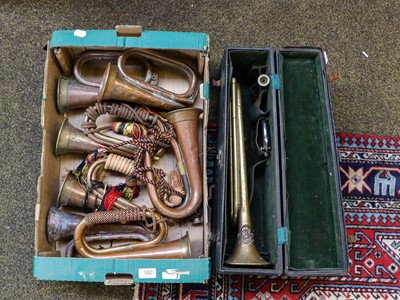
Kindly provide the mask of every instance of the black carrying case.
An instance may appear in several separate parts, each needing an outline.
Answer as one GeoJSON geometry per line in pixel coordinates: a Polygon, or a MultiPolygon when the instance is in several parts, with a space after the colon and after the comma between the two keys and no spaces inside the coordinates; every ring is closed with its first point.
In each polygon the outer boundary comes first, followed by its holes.
{"type": "Polygon", "coordinates": [[[334,276],[346,273],[348,269],[348,259],[335,137],[323,50],[316,48],[282,48],[275,51],[271,48],[229,48],[225,50],[220,69],[221,82],[220,97],[218,104],[218,127],[217,154],[215,166],[215,185],[212,202],[213,216],[213,231],[212,246],[214,255],[213,262],[215,270],[220,273],[278,276],[282,275],[295,276],[334,276]],[[261,256],[272,264],[267,268],[262,267],[232,266],[225,264],[236,242],[238,229],[230,224],[230,186],[232,178],[229,167],[229,121],[231,117],[229,108],[231,81],[232,77],[236,77],[241,89],[251,219],[256,247],[261,256]],[[257,145],[260,118],[267,122],[268,139],[270,147],[267,159],[260,154],[257,145]],[[272,79],[259,103],[255,104],[257,97],[257,79],[261,71],[272,79]]]}

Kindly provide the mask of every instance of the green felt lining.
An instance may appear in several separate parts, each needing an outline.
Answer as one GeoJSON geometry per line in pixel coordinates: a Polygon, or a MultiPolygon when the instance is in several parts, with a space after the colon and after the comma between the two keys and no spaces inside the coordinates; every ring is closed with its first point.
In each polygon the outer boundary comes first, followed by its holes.
{"type": "Polygon", "coordinates": [[[337,202],[338,198],[336,187],[338,178],[335,169],[335,161],[331,145],[333,130],[329,129],[330,120],[329,105],[323,79],[323,71],[321,67],[321,55],[315,52],[284,51],[279,53],[279,62],[278,71],[281,75],[281,104],[285,137],[286,190],[287,198],[286,225],[290,233],[290,240],[287,248],[289,269],[298,270],[322,268],[343,268],[342,246],[340,237],[339,214],[337,202]]]}

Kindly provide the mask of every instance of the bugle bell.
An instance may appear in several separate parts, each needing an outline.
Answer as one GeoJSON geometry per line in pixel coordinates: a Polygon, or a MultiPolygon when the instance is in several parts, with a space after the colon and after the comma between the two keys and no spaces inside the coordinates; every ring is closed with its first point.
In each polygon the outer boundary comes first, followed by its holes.
{"type": "MultiPolygon", "coordinates": [[[[58,157],[63,154],[73,153],[77,153],[88,154],[93,152],[99,149],[107,147],[107,146],[121,143],[123,140],[119,139],[115,137],[107,136],[99,132],[90,135],[86,135],[79,129],[75,127],[65,118],[61,126],[60,127],[55,147],[55,153],[58,157]],[[96,135],[101,137],[95,139],[88,137],[92,135],[96,135]]],[[[118,148],[113,148],[110,152],[118,154],[124,156],[129,157],[133,157],[132,150],[133,147],[130,145],[124,145],[118,148]]]]}
{"type": "Polygon", "coordinates": [[[61,239],[71,238],[76,227],[83,218],[83,216],[76,214],[66,212],[56,208],[57,207],[51,207],[48,212],[46,227],[47,229],[47,237],[49,242],[52,243],[61,239]]]}
{"type": "Polygon", "coordinates": [[[90,153],[95,151],[99,148],[99,144],[98,144],[88,137],[84,135],[82,131],[76,128],[68,122],[68,118],[65,118],[59,130],[55,148],[55,152],[57,156],[68,153],[90,153]]]}

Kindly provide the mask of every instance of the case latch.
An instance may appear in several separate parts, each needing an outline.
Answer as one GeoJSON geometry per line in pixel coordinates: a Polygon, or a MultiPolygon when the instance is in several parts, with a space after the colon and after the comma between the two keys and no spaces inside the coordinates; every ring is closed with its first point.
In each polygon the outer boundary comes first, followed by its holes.
{"type": "Polygon", "coordinates": [[[275,89],[279,90],[280,88],[280,78],[279,74],[272,74],[270,75],[271,79],[271,84],[273,89],[275,89]]]}
{"type": "Polygon", "coordinates": [[[287,235],[287,228],[285,227],[281,227],[277,229],[278,243],[278,245],[281,245],[286,244],[288,238],[287,235]]]}
{"type": "Polygon", "coordinates": [[[115,28],[117,35],[117,36],[134,37],[140,37],[142,33],[142,27],[138,25],[116,25],[115,28]]]}

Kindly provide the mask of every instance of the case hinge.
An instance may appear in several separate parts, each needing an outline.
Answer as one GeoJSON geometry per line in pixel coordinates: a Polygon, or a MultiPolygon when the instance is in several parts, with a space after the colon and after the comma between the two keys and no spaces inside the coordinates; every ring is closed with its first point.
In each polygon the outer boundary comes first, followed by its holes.
{"type": "Polygon", "coordinates": [[[271,84],[273,89],[275,89],[279,90],[280,88],[280,78],[279,74],[272,74],[270,75],[271,79],[271,84]]]}
{"type": "Polygon", "coordinates": [[[278,243],[280,245],[286,244],[288,238],[287,237],[287,228],[285,227],[281,227],[277,229],[278,243]]]}

